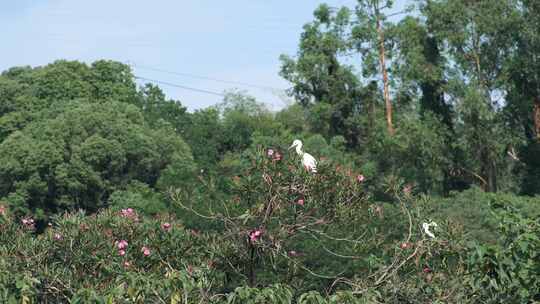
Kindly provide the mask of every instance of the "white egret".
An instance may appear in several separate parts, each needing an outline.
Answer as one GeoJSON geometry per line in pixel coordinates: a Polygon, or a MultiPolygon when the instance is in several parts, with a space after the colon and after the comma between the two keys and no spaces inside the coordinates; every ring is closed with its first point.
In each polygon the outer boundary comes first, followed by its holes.
{"type": "Polygon", "coordinates": [[[425,235],[426,233],[429,237],[434,238],[435,238],[435,236],[430,230],[431,227],[436,227],[438,226],[437,223],[433,222],[429,223],[424,222],[422,225],[425,235]]]}
{"type": "Polygon", "coordinates": [[[303,152],[302,149],[303,143],[299,140],[297,139],[293,141],[293,142],[289,149],[291,149],[296,147],[296,152],[302,159],[302,164],[306,170],[310,172],[315,173],[317,172],[317,162],[316,160],[311,154],[303,152]]]}

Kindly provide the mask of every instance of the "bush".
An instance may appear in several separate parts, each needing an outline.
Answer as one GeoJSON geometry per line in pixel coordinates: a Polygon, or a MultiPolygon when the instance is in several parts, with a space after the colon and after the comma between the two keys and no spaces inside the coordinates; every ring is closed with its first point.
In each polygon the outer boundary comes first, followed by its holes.
{"type": "Polygon", "coordinates": [[[540,220],[536,217],[525,217],[511,207],[503,207],[499,206],[494,215],[498,221],[498,229],[502,238],[495,244],[489,245],[477,244],[473,249],[468,261],[471,272],[473,276],[471,284],[476,299],[485,303],[526,303],[532,299],[540,301],[540,220]]]}
{"type": "Polygon", "coordinates": [[[8,217],[0,226],[1,233],[0,238],[0,283],[0,302],[33,300],[32,302],[65,302],[86,303],[92,299],[104,303],[109,298],[124,303],[135,303],[157,302],[163,300],[171,301],[174,297],[196,298],[203,297],[199,292],[211,287],[211,281],[204,281],[211,276],[215,281],[221,277],[215,267],[218,263],[215,259],[220,250],[214,247],[216,239],[184,229],[181,223],[172,218],[162,217],[151,219],[141,216],[132,208],[119,211],[106,210],[88,217],[84,213],[66,214],[56,217],[51,225],[43,234],[35,235],[32,226],[21,224],[8,217]]]}
{"type": "MultiPolygon", "coordinates": [[[[153,302],[184,303],[438,303],[512,302],[515,298],[524,303],[538,296],[538,220],[519,213],[531,208],[530,201],[503,195],[476,193],[472,190],[455,197],[457,204],[470,204],[473,211],[482,205],[472,205],[470,200],[475,197],[520,207],[522,211],[500,213],[492,223],[501,228],[496,242],[486,244],[467,237],[467,223],[460,224],[457,217],[444,208],[450,201],[441,200],[440,206],[428,197],[416,197],[410,185],[397,185],[389,190],[394,199],[391,203],[374,203],[363,189],[365,181],[351,171],[342,169],[329,160],[320,162],[317,174],[305,172],[295,155],[261,149],[244,153],[239,176],[231,180],[233,197],[204,203],[198,200],[199,189],[181,189],[171,192],[173,201],[188,212],[184,217],[199,217],[221,228],[202,231],[187,229],[182,221],[160,212],[150,218],[123,204],[140,203],[145,199],[128,192],[119,192],[113,197],[118,206],[89,215],[79,212],[56,216],[42,234],[35,233],[35,222],[30,218],[15,220],[12,210],[1,204],[0,212],[0,302],[141,303],[153,302]]],[[[145,187],[132,188],[143,196],[145,187]]],[[[493,204],[483,206],[487,214],[493,204]]]]}
{"type": "Polygon", "coordinates": [[[431,216],[446,217],[452,224],[463,228],[466,239],[476,241],[483,243],[494,243],[500,239],[500,234],[498,227],[500,222],[498,218],[493,216],[490,205],[500,205],[514,208],[521,214],[531,218],[536,218],[540,217],[540,197],[533,197],[519,196],[507,193],[488,193],[476,188],[472,189],[457,193],[452,193],[448,198],[434,197],[429,198],[428,210],[431,216]]]}
{"type": "Polygon", "coordinates": [[[447,277],[457,277],[462,271],[461,252],[465,246],[460,242],[460,230],[448,225],[443,217],[432,218],[439,224],[437,233],[440,238],[430,239],[422,229],[423,222],[429,222],[423,211],[426,207],[425,200],[416,200],[409,189],[400,187],[390,190],[394,198],[394,204],[381,204],[370,201],[368,193],[364,191],[365,178],[349,169],[345,169],[330,160],[320,161],[317,174],[307,173],[294,153],[259,148],[243,153],[239,173],[232,181],[233,197],[202,209],[191,193],[185,189],[173,193],[173,199],[179,206],[203,219],[222,223],[221,237],[231,243],[228,259],[231,290],[235,286],[247,284],[252,287],[263,287],[279,282],[292,287],[297,297],[311,290],[325,290],[334,291],[352,286],[354,291],[363,296],[369,291],[377,290],[384,298],[411,299],[449,296],[444,286],[447,277]],[[424,289],[427,285],[434,285],[427,293],[424,289]],[[411,290],[399,294],[394,290],[411,290]],[[427,269],[434,274],[425,273],[427,269]]]}

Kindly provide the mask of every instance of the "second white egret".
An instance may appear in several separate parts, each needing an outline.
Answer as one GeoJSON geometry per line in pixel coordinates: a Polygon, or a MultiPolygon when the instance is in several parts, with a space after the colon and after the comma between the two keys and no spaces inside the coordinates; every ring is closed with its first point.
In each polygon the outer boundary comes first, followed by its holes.
{"type": "Polygon", "coordinates": [[[311,154],[303,152],[302,149],[303,143],[299,140],[297,139],[293,141],[293,142],[289,149],[296,148],[296,152],[302,159],[302,164],[306,170],[310,172],[315,173],[317,172],[317,162],[316,160],[311,154]]]}

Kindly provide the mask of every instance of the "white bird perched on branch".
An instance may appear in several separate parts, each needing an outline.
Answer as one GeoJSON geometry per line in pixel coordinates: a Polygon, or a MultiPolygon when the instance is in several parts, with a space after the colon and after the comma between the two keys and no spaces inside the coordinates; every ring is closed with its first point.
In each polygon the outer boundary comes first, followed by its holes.
{"type": "Polygon", "coordinates": [[[438,226],[437,223],[433,222],[427,223],[425,221],[422,225],[424,232],[425,233],[432,238],[435,238],[435,236],[430,230],[431,227],[436,227],[438,226]]]}
{"type": "Polygon", "coordinates": [[[293,141],[293,142],[289,149],[296,147],[296,152],[301,158],[302,156],[302,164],[306,170],[310,172],[315,173],[317,172],[317,162],[316,160],[311,154],[303,152],[302,149],[303,143],[299,140],[297,139],[293,141]]]}

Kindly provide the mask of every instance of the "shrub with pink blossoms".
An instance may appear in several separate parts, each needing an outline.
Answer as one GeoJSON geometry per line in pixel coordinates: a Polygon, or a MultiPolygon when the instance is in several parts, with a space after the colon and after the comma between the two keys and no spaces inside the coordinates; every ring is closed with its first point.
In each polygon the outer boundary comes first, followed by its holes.
{"type": "Polygon", "coordinates": [[[21,223],[25,226],[25,228],[32,230],[35,229],[35,222],[33,218],[29,217],[21,219],[21,223]]]}
{"type": "Polygon", "coordinates": [[[263,231],[259,229],[258,229],[251,231],[249,234],[249,238],[251,242],[255,242],[259,240],[263,233],[263,231]]]}
{"type": "Polygon", "coordinates": [[[135,210],[131,208],[127,208],[125,209],[121,209],[120,212],[120,216],[126,218],[131,219],[138,222],[139,218],[135,210]]]}
{"type": "Polygon", "coordinates": [[[116,245],[119,250],[126,249],[128,245],[128,242],[125,240],[121,240],[116,242],[116,245]]]}
{"type": "Polygon", "coordinates": [[[172,225],[170,223],[166,222],[161,225],[162,229],[166,231],[170,231],[172,227],[172,225]]]}

